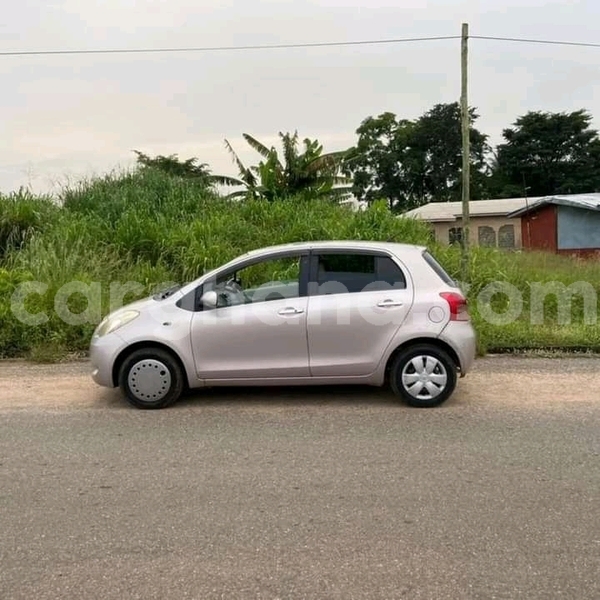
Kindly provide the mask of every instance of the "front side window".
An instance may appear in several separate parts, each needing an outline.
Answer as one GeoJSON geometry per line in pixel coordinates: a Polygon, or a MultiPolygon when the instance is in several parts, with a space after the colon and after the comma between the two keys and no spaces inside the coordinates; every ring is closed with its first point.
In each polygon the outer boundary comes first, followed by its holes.
{"type": "Polygon", "coordinates": [[[401,269],[390,257],[361,253],[342,253],[338,254],[323,254],[318,256],[318,265],[316,279],[318,294],[321,295],[341,293],[355,293],[365,291],[373,291],[393,288],[402,289],[406,288],[406,280],[401,269]]]}
{"type": "Polygon", "coordinates": [[[255,263],[234,271],[230,271],[218,277],[216,281],[205,286],[205,290],[211,289],[217,292],[218,298],[217,307],[222,307],[299,297],[300,291],[300,272],[301,256],[287,256],[279,258],[268,259],[255,263]]]}

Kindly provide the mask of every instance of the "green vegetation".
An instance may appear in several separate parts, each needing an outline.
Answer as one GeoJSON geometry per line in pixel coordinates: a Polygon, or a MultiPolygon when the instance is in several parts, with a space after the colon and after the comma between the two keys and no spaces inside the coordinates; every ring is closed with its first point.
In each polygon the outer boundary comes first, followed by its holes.
{"type": "MultiPolygon", "coordinates": [[[[225,144],[237,171],[237,176],[213,175],[208,166],[197,158],[178,160],[177,155],[152,157],[135,150],[140,169],[157,169],[171,176],[187,179],[213,189],[218,185],[239,187],[229,196],[242,199],[284,200],[289,197],[318,198],[335,201],[351,195],[368,204],[384,199],[391,210],[400,213],[429,202],[458,201],[462,194],[462,155],[461,110],[457,102],[435,105],[416,119],[399,118],[392,112],[366,117],[356,130],[357,139],[353,147],[326,154],[318,140],[300,139],[297,133],[279,133],[280,150],[267,146],[245,132],[242,137],[258,155],[258,163],[246,167],[227,139],[225,144]]],[[[470,111],[470,193],[472,199],[501,198],[596,192],[600,190],[600,135],[592,126],[592,117],[585,109],[569,113],[527,112],[502,131],[503,142],[494,147],[489,144],[489,136],[475,127],[479,115],[474,107],[470,111]]]]}
{"type": "MultiPolygon", "coordinates": [[[[461,167],[462,163],[460,110],[457,103],[436,105],[416,120],[403,119],[390,112],[365,118],[356,131],[358,137],[356,145],[347,151],[343,171],[353,179],[353,193],[361,200],[368,202],[385,198],[393,211],[402,212],[426,203],[461,199],[461,167]]],[[[529,112],[517,118],[512,126],[503,130],[503,142],[493,149],[488,143],[488,136],[473,127],[478,117],[475,109],[470,109],[471,171],[471,198],[476,199],[516,197],[595,192],[600,190],[600,135],[591,127],[592,117],[586,110],[563,113],[529,112]]]]}
{"type": "MultiPolygon", "coordinates": [[[[428,244],[429,230],[421,223],[394,217],[384,203],[373,203],[367,211],[357,212],[332,202],[301,197],[273,201],[225,199],[192,178],[171,176],[157,169],[143,168],[138,172],[84,182],[62,194],[59,204],[22,192],[0,197],[0,357],[30,356],[42,361],[86,350],[95,325],[110,309],[110,283],[138,282],[124,299],[128,301],[148,294],[163,283],[188,281],[249,249],[293,241],[327,239],[366,239],[428,244]],[[14,293],[23,282],[41,282],[45,287],[28,296],[25,306],[32,315],[43,311],[49,318],[34,327],[17,320],[10,304],[14,293]],[[55,294],[66,284],[75,280],[90,285],[92,304],[80,293],[71,294],[67,302],[72,313],[82,313],[80,323],[66,324],[55,309],[55,294]]],[[[591,282],[595,293],[600,292],[600,264],[547,255],[505,253],[488,249],[473,250],[469,296],[482,350],[511,350],[517,348],[600,348],[600,326],[586,323],[583,299],[576,296],[570,311],[571,323],[561,324],[556,298],[548,296],[541,324],[530,324],[530,282],[558,281],[566,285],[579,281],[591,282]],[[523,313],[513,324],[491,325],[482,317],[488,304],[477,301],[488,284],[495,281],[510,282],[523,297],[523,313]]],[[[460,257],[457,248],[431,248],[453,276],[458,277],[460,257]]],[[[497,312],[509,307],[506,298],[496,294],[489,303],[497,312]]]]}
{"type": "MultiPolygon", "coordinates": [[[[344,172],[353,177],[353,192],[357,198],[368,203],[381,198],[387,199],[390,209],[401,212],[432,201],[461,200],[461,168],[462,162],[461,115],[458,103],[437,105],[416,120],[397,119],[395,114],[388,112],[375,117],[367,117],[356,131],[358,138],[356,146],[349,149],[345,157],[344,172]]],[[[475,198],[486,197],[486,156],[490,151],[487,141],[487,136],[479,132],[473,125],[478,116],[473,109],[470,113],[471,173],[471,195],[475,198]]]]}
{"type": "Polygon", "coordinates": [[[245,188],[229,195],[230,198],[263,199],[270,201],[281,200],[295,195],[313,199],[343,199],[349,195],[350,187],[344,186],[352,181],[339,173],[345,152],[322,154],[323,147],[317,140],[303,139],[303,150],[300,152],[298,132],[293,134],[280,132],[279,137],[281,142],[283,163],[275,147],[268,148],[258,140],[248,134],[243,134],[244,139],[263,159],[257,165],[247,168],[242,162],[227,139],[226,146],[239,172],[239,179],[223,177],[223,184],[228,185],[237,185],[245,188]]]}
{"type": "Polygon", "coordinates": [[[591,128],[592,117],[586,110],[579,110],[568,114],[560,113],[529,112],[517,118],[513,126],[502,131],[505,142],[496,148],[496,159],[491,165],[491,176],[489,182],[489,191],[497,197],[541,196],[555,194],[589,193],[600,189],[600,137],[597,130],[591,128]]]}
{"type": "MultiPolygon", "coordinates": [[[[600,320],[597,315],[600,298],[600,266],[598,262],[540,252],[509,252],[486,248],[472,248],[468,293],[470,308],[482,352],[506,352],[516,350],[534,349],[600,352],[600,320]],[[519,314],[512,322],[501,323],[505,311],[514,311],[519,314]],[[499,316],[493,320],[486,318],[491,308],[499,316]],[[495,282],[500,282],[501,292],[492,295],[495,282]],[[549,286],[540,293],[537,288],[545,285],[549,286]]],[[[437,258],[454,277],[460,277],[460,252],[454,246],[434,249],[437,258]]]]}

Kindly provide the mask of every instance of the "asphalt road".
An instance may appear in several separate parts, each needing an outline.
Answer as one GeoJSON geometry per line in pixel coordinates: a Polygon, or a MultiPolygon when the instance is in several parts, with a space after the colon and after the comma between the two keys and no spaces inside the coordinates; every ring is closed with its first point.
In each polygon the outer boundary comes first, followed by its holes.
{"type": "Polygon", "coordinates": [[[388,392],[366,388],[203,391],[164,411],[146,412],[128,408],[114,391],[98,389],[89,380],[86,363],[39,367],[0,362],[0,599],[94,599],[372,599],[418,598],[427,599],[600,599],[600,359],[492,359],[480,361],[449,402],[437,410],[416,410],[398,404],[388,392]]]}

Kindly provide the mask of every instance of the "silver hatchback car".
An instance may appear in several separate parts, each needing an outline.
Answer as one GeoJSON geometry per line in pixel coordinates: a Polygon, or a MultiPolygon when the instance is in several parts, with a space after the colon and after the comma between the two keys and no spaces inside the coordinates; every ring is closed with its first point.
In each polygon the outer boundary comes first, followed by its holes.
{"type": "Polygon", "coordinates": [[[475,359],[476,339],[462,292],[425,247],[391,243],[354,241],[290,243],[249,252],[191,282],[128,305],[108,315],[95,330],[90,349],[93,378],[100,386],[120,387],[128,401],[137,408],[161,409],[175,402],[186,389],[214,386],[361,384],[381,386],[387,383],[404,402],[415,407],[434,407],[445,401],[454,391],[458,376],[464,377],[475,359]]]}

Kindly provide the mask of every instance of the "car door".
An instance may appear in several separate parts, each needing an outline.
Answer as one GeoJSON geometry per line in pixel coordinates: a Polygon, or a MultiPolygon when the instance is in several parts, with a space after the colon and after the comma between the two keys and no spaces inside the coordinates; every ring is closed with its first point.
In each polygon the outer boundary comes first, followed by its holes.
{"type": "Polygon", "coordinates": [[[198,310],[194,315],[191,326],[191,341],[197,376],[207,382],[222,380],[303,377],[309,376],[306,330],[308,298],[306,292],[308,273],[308,254],[287,253],[251,261],[217,275],[213,281],[204,283],[202,293],[211,290],[217,291],[221,301],[215,308],[198,310]],[[233,280],[237,280],[237,284],[226,285],[233,280]]]}
{"type": "Polygon", "coordinates": [[[311,258],[311,273],[309,285],[308,319],[307,323],[310,371],[312,376],[323,377],[365,376],[374,372],[391,340],[407,316],[413,301],[413,294],[411,280],[397,261],[385,253],[368,251],[327,250],[314,253],[311,258]]]}

